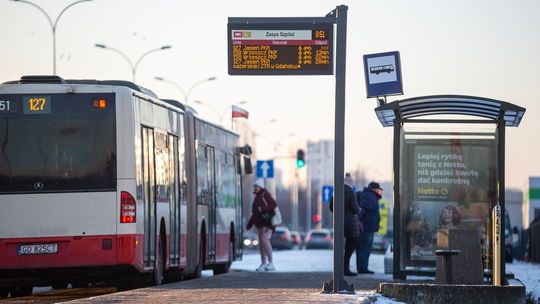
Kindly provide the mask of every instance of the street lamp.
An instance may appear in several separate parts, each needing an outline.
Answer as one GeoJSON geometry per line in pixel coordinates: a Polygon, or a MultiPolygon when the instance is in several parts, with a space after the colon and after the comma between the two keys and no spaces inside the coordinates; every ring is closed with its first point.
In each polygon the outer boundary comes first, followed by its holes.
{"type": "Polygon", "coordinates": [[[212,81],[217,79],[218,78],[214,76],[204,79],[200,80],[196,82],[186,91],[177,83],[173,81],[159,76],[155,76],[154,79],[160,81],[166,82],[172,84],[178,88],[181,92],[184,98],[184,101],[187,105],[189,102],[189,97],[193,89],[197,86],[205,82],[212,81]]]}
{"type": "Polygon", "coordinates": [[[132,81],[135,82],[136,70],[138,66],[142,59],[151,53],[172,48],[172,46],[168,45],[163,46],[159,48],[152,49],[148,51],[139,57],[139,58],[134,65],[129,58],[129,57],[119,50],[111,47],[109,47],[103,44],[95,44],[95,47],[106,49],[113,51],[119,54],[127,60],[130,67],[132,71],[132,81]]]}
{"type": "Polygon", "coordinates": [[[277,150],[277,147],[281,145],[281,141],[282,141],[287,138],[296,136],[296,133],[293,132],[282,136],[274,141],[274,146],[273,144],[274,152],[275,154],[277,150]]]}
{"type": "Polygon", "coordinates": [[[278,120],[274,119],[269,119],[271,120],[264,121],[258,125],[253,129],[256,130],[260,128],[260,127],[266,124],[274,123],[278,120]]]}
{"type": "Polygon", "coordinates": [[[212,105],[208,103],[198,100],[194,100],[194,103],[201,105],[204,105],[210,108],[216,112],[218,116],[220,123],[222,123],[222,119],[223,119],[222,115],[218,109],[212,105]]]}
{"type": "Polygon", "coordinates": [[[60,18],[67,9],[79,3],[91,1],[93,0],[82,0],[76,1],[70,4],[61,11],[54,22],[54,24],[52,20],[45,10],[36,4],[32,2],[25,0],[12,0],[12,1],[24,3],[31,5],[35,7],[43,13],[46,17],[50,25],[52,30],[53,42],[53,74],[56,75],[56,29],[60,18]]]}

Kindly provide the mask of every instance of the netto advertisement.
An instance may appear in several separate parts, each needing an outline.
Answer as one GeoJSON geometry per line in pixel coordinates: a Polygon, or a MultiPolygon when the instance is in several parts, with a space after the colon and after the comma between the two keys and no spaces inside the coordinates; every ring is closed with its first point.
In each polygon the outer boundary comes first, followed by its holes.
{"type": "Polygon", "coordinates": [[[432,251],[436,249],[437,239],[437,230],[441,228],[454,229],[476,229],[484,237],[484,225],[492,203],[496,201],[496,153],[495,140],[442,139],[440,140],[408,140],[405,144],[405,176],[409,177],[408,182],[404,183],[406,195],[403,200],[406,217],[406,254],[409,265],[434,265],[435,257],[432,251]]]}

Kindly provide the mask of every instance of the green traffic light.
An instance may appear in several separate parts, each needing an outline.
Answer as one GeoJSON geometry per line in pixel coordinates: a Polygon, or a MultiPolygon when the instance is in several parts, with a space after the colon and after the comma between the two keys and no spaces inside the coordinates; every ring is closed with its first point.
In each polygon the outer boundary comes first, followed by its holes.
{"type": "Polygon", "coordinates": [[[300,149],[298,149],[296,154],[297,158],[296,162],[297,168],[302,168],[305,164],[305,154],[304,150],[300,149]]]}

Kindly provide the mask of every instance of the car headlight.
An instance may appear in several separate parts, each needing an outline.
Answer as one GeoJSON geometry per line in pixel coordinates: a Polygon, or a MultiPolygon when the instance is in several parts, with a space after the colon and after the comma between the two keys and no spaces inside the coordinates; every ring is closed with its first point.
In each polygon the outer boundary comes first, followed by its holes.
{"type": "Polygon", "coordinates": [[[250,246],[252,244],[251,240],[247,239],[245,239],[243,243],[245,247],[246,246],[250,246]]]}
{"type": "Polygon", "coordinates": [[[253,240],[252,242],[253,246],[257,246],[258,244],[258,240],[253,240]]]}

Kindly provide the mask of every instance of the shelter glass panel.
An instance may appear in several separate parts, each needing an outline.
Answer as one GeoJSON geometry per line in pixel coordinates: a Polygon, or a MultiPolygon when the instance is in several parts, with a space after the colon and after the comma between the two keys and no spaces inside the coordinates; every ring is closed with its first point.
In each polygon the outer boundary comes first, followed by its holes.
{"type": "Polygon", "coordinates": [[[434,251],[437,245],[437,230],[442,228],[455,229],[472,229],[477,231],[482,244],[483,256],[489,256],[490,237],[489,233],[490,211],[497,201],[497,137],[493,125],[484,126],[474,125],[469,128],[462,124],[437,125],[436,128],[427,128],[425,123],[422,130],[413,126],[405,126],[401,129],[400,176],[400,219],[402,228],[400,232],[400,270],[425,270],[435,266],[435,258],[434,251]]]}

